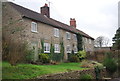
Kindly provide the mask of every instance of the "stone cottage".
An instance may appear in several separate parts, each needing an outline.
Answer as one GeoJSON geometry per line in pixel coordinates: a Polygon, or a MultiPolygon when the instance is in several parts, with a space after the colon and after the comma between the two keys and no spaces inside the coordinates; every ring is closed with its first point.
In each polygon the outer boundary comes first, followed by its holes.
{"type": "Polygon", "coordinates": [[[41,40],[44,40],[44,53],[50,53],[51,43],[53,44],[54,48],[54,52],[57,54],[61,53],[60,52],[60,42],[63,41],[64,45],[64,60],[67,60],[68,58],[68,53],[71,53],[73,49],[74,53],[77,53],[77,38],[76,34],[79,33],[82,35],[83,43],[83,49],[86,51],[93,51],[94,49],[94,38],[93,38],[87,34],[80,30],[76,28],[76,21],[74,18],[70,18],[70,25],[65,24],[61,22],[51,18],[50,15],[49,8],[47,4],[46,4],[42,7],[41,8],[41,13],[38,13],[23,7],[14,3],[10,2],[6,2],[4,3],[3,4],[3,27],[6,27],[5,33],[12,32],[12,34],[8,34],[12,36],[10,37],[13,38],[17,40],[20,37],[26,41],[32,46],[34,46],[35,50],[34,59],[35,62],[38,58],[38,49],[42,47],[41,44],[41,40]],[[16,33],[17,30],[20,33],[16,33]]]}

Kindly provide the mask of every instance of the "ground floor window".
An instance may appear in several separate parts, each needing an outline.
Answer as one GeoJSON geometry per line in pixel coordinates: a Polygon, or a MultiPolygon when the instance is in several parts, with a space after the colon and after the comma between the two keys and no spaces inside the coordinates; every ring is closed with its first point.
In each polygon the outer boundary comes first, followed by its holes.
{"type": "Polygon", "coordinates": [[[77,46],[74,46],[74,53],[77,53],[78,51],[77,46]]]}
{"type": "Polygon", "coordinates": [[[71,46],[69,45],[67,45],[66,49],[67,53],[71,53],[71,46]]]}
{"type": "Polygon", "coordinates": [[[60,53],[60,48],[59,44],[54,44],[54,50],[55,48],[54,52],[56,53],[60,53]]]}
{"type": "Polygon", "coordinates": [[[48,43],[44,43],[44,53],[50,53],[50,44],[48,43]]]}

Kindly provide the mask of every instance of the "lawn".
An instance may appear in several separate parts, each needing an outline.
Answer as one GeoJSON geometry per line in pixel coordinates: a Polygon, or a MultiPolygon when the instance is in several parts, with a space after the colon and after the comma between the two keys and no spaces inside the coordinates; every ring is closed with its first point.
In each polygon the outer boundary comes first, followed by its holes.
{"type": "Polygon", "coordinates": [[[16,66],[12,66],[7,62],[3,62],[2,65],[2,75],[3,79],[28,79],[37,78],[35,77],[47,74],[50,74],[62,72],[66,72],[70,70],[82,70],[86,68],[81,68],[80,65],[82,64],[78,63],[61,63],[57,65],[39,65],[25,64],[19,64],[16,66]]]}

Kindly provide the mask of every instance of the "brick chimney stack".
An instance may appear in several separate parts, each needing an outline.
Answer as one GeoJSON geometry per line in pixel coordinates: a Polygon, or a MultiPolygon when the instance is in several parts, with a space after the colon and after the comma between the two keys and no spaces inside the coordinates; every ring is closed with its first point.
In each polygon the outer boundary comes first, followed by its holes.
{"type": "Polygon", "coordinates": [[[50,10],[48,6],[48,4],[44,3],[46,4],[42,7],[41,8],[41,14],[46,16],[49,17],[50,17],[50,10]]]}
{"type": "Polygon", "coordinates": [[[70,26],[77,28],[76,27],[76,22],[75,18],[70,18],[70,26]]]}

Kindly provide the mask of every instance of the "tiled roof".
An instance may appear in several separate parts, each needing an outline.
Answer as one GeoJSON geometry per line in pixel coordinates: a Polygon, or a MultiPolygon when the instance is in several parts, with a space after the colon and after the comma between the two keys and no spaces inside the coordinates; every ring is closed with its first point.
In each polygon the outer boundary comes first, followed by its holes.
{"type": "Polygon", "coordinates": [[[79,30],[68,25],[63,23],[51,18],[45,17],[45,16],[41,14],[28,9],[21,6],[13,3],[11,2],[8,3],[19,12],[23,17],[27,17],[27,18],[40,22],[53,26],[57,28],[63,29],[67,31],[75,33],[79,33],[84,36],[88,38],[95,39],[91,37],[87,34],[79,30]]]}

